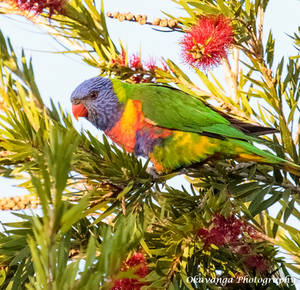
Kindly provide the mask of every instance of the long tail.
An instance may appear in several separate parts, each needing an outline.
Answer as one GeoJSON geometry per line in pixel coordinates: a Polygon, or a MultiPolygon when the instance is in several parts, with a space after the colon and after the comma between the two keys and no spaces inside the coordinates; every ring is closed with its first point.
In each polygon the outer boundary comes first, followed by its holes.
{"type": "Polygon", "coordinates": [[[282,168],[286,171],[291,172],[289,173],[293,174],[297,176],[300,176],[300,166],[296,164],[285,160],[286,161],[282,164],[282,168]]]}
{"type": "Polygon", "coordinates": [[[238,158],[243,161],[250,161],[268,164],[278,167],[293,174],[297,176],[300,176],[300,166],[292,162],[286,160],[264,151],[256,147],[249,143],[243,141],[237,140],[233,140],[233,142],[237,144],[239,149],[242,151],[238,153],[238,158]]]}

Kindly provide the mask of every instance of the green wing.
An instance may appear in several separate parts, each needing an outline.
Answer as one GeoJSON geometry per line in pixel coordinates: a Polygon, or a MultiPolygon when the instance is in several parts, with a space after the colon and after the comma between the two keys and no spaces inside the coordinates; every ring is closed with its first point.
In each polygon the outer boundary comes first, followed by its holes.
{"type": "Polygon", "coordinates": [[[158,126],[171,129],[199,133],[209,133],[221,136],[254,141],[258,141],[259,139],[247,135],[232,126],[230,122],[219,114],[211,109],[198,99],[179,90],[164,86],[152,84],[128,84],[114,80],[114,88],[118,91],[117,95],[122,97],[121,98],[124,102],[128,99],[139,100],[142,102],[142,109],[146,118],[157,124],[158,126]]]}

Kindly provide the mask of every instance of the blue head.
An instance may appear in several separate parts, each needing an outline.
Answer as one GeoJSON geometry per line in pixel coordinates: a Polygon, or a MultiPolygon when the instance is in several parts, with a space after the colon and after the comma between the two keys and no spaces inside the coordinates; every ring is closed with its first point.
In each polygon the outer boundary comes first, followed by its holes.
{"type": "Polygon", "coordinates": [[[98,77],[94,77],[83,82],[75,89],[71,95],[71,100],[73,109],[73,113],[75,117],[86,117],[93,125],[102,130],[110,130],[114,125],[120,118],[122,113],[122,108],[114,92],[113,88],[112,83],[108,78],[98,77]]]}

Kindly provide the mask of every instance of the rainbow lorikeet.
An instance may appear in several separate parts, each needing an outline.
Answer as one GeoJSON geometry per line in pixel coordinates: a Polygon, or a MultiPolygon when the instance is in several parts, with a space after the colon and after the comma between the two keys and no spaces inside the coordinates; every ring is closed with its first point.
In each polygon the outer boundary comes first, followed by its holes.
{"type": "Polygon", "coordinates": [[[131,152],[139,156],[149,157],[158,173],[168,173],[177,169],[187,167],[197,163],[204,162],[213,157],[237,158],[241,161],[253,161],[275,165],[295,174],[300,175],[300,166],[259,149],[252,145],[250,141],[257,141],[256,135],[276,132],[277,130],[239,121],[206,105],[198,99],[180,90],[167,86],[155,84],[129,84],[116,79],[111,79],[100,77],[96,77],[87,80],[80,84],[73,92],[71,96],[72,108],[75,118],[85,117],[95,126],[100,129],[116,143],[125,148],[126,151],[131,152]]]}

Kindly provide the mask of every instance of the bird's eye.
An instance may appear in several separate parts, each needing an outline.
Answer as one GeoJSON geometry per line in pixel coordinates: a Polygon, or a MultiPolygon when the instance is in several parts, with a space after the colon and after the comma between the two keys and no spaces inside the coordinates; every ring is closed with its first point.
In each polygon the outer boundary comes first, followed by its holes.
{"type": "Polygon", "coordinates": [[[95,100],[98,96],[97,92],[92,92],[89,94],[89,98],[93,100],[95,100]]]}
{"type": "Polygon", "coordinates": [[[73,100],[72,103],[73,105],[77,105],[81,103],[80,102],[79,100],[73,100]]]}

